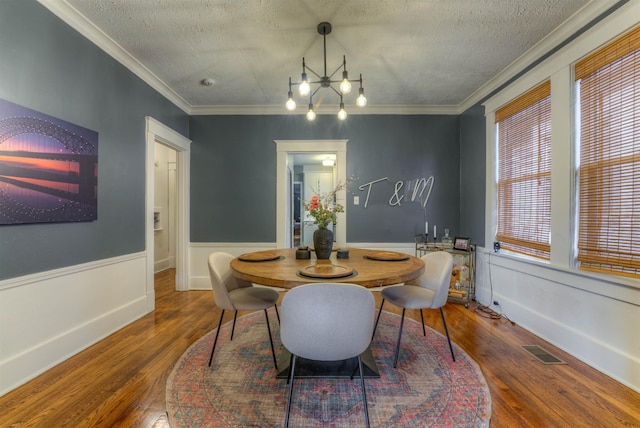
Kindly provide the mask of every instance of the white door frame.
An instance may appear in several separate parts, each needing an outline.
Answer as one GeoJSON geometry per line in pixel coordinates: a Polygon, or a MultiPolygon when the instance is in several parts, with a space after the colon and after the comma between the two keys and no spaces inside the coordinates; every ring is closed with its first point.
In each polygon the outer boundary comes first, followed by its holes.
{"type": "MultiPolygon", "coordinates": [[[[286,224],[288,191],[287,186],[288,154],[311,152],[336,153],[336,165],[337,183],[346,182],[346,145],[349,140],[274,140],[277,152],[276,181],[276,242],[277,248],[286,248],[288,243],[287,236],[288,225],[286,224]]],[[[336,228],[336,245],[340,247],[346,246],[347,229],[346,224],[346,190],[341,190],[336,195],[336,201],[345,207],[345,213],[338,213],[336,228]]]]}
{"type": "Polygon", "coordinates": [[[288,195],[286,199],[285,214],[285,225],[290,225],[285,230],[285,237],[286,247],[289,247],[293,242],[293,209],[292,209],[294,201],[293,200],[293,193],[294,173],[290,165],[286,166],[287,171],[286,186],[288,195]]]}
{"type": "Polygon", "coordinates": [[[190,209],[189,196],[190,156],[190,140],[158,121],[151,117],[146,116],[146,191],[145,226],[146,236],[145,251],[147,260],[146,283],[147,309],[150,313],[155,307],[154,274],[154,233],[153,229],[154,195],[154,181],[155,143],[159,142],[176,150],[176,228],[175,232],[176,240],[176,290],[188,290],[189,230],[190,209]]]}

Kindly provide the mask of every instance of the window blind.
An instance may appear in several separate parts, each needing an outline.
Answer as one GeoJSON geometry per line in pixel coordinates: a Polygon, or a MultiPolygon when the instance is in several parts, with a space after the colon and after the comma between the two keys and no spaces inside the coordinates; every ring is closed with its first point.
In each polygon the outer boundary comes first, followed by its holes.
{"type": "Polygon", "coordinates": [[[579,117],[580,123],[579,152],[579,206],[578,259],[581,269],[601,272],[640,276],[640,154],[640,27],[599,50],[575,65],[575,73],[579,88],[579,117]]]}
{"type": "Polygon", "coordinates": [[[498,137],[498,205],[496,238],[504,249],[548,260],[550,256],[551,161],[551,114],[550,81],[546,81],[495,112],[498,137]]]}

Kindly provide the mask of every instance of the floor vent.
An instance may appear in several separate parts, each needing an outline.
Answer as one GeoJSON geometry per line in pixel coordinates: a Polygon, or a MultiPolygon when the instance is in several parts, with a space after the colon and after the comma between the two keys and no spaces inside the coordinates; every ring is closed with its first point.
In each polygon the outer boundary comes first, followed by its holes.
{"type": "Polygon", "coordinates": [[[535,345],[520,345],[524,350],[528,352],[544,364],[567,364],[566,362],[561,360],[544,349],[539,346],[535,345]]]}

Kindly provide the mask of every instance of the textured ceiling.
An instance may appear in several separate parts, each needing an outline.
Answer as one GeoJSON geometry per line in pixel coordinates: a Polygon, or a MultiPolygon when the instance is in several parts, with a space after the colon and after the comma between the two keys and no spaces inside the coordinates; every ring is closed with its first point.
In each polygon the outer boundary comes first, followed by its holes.
{"type": "MultiPolygon", "coordinates": [[[[328,20],[334,29],[327,37],[327,70],[329,75],[341,65],[342,55],[346,55],[348,75],[353,79],[362,74],[369,104],[367,109],[385,106],[460,106],[488,82],[556,29],[586,16],[601,12],[606,0],[231,0],[39,0],[76,28],[84,28],[83,34],[102,40],[97,45],[115,44],[130,56],[129,62],[142,69],[145,80],[157,80],[153,87],[166,86],[166,91],[187,109],[219,106],[276,106],[284,112],[289,76],[296,82],[300,79],[302,56],[313,70],[323,74],[323,39],[316,30],[318,23],[328,20]],[[209,87],[200,84],[204,78],[212,78],[216,83],[209,87]]],[[[321,90],[314,98],[314,104],[337,104],[339,96],[328,90],[321,90]]],[[[345,105],[353,105],[357,89],[345,100],[345,105]]],[[[297,99],[299,108],[304,108],[309,100],[297,99]]]]}

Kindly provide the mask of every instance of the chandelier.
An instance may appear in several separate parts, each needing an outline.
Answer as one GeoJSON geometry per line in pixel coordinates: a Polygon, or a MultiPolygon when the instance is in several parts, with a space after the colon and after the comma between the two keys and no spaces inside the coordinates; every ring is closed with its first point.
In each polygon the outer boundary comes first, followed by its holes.
{"type": "Polygon", "coordinates": [[[329,22],[323,22],[317,25],[317,32],[323,36],[324,48],[324,75],[321,76],[305,64],[304,56],[302,60],[302,69],[301,82],[293,83],[289,77],[289,84],[288,99],[286,103],[286,107],[290,112],[296,109],[296,103],[293,97],[292,86],[298,86],[300,95],[304,97],[309,95],[309,109],[306,116],[309,121],[315,120],[316,114],[313,108],[313,97],[320,89],[325,88],[333,90],[340,98],[338,117],[341,121],[347,119],[347,113],[344,107],[343,96],[351,92],[351,83],[359,82],[359,94],[356,100],[356,105],[360,107],[366,106],[367,100],[364,94],[364,90],[362,86],[362,74],[358,80],[349,80],[346,68],[346,56],[343,56],[343,62],[331,75],[327,75],[326,36],[331,33],[332,28],[329,22]],[[342,68],[342,80],[332,80],[333,76],[342,68]],[[307,75],[307,70],[317,77],[319,80],[313,81],[309,81],[307,75]],[[319,85],[316,89],[311,92],[311,85],[319,85]],[[339,84],[337,90],[332,84],[339,84]]]}

